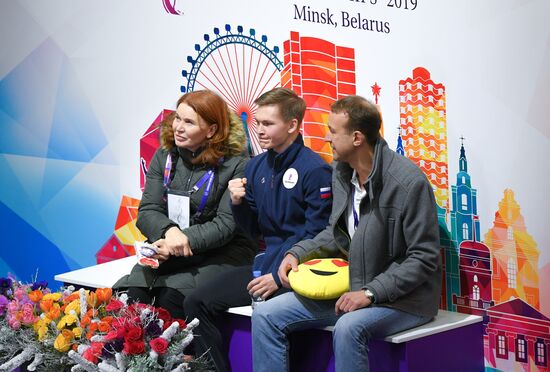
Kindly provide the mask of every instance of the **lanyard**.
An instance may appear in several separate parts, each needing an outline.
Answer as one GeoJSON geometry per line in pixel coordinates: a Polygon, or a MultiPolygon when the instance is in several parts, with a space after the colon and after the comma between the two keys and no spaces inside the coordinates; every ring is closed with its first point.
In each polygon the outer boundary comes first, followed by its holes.
{"type": "MultiPolygon", "coordinates": [[[[193,217],[199,217],[204,210],[213,182],[215,174],[214,170],[208,170],[203,176],[193,187],[190,191],[190,193],[195,193],[203,186],[206,181],[208,181],[207,185],[203,194],[200,202],[199,207],[193,217]]],[[[171,182],[170,174],[171,174],[172,163],[172,159],[170,154],[169,154],[166,161],[163,180],[163,185],[166,192],[171,182]]]]}
{"type": "Polygon", "coordinates": [[[172,159],[171,154],[168,154],[165,167],[163,181],[163,185],[166,191],[171,181],[170,176],[172,165],[172,159]]]}
{"type": "Polygon", "coordinates": [[[198,191],[204,184],[208,179],[208,182],[203,194],[201,200],[199,207],[193,217],[199,217],[202,213],[205,207],[213,182],[215,174],[213,170],[208,170],[198,182],[192,187],[191,193],[198,191]]]}
{"type": "Polygon", "coordinates": [[[352,207],[354,222],[354,229],[357,230],[358,225],[359,221],[359,217],[357,212],[355,208],[355,187],[353,188],[352,197],[352,207]]]}

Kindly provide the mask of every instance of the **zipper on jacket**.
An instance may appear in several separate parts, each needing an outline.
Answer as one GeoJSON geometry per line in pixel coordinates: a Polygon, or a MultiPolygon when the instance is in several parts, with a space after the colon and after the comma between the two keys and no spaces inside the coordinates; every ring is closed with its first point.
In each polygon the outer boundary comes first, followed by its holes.
{"type": "Polygon", "coordinates": [[[347,252],[346,251],[343,247],[340,246],[337,239],[335,239],[335,242],[341,252],[347,255],[348,259],[349,259],[350,252],[351,246],[351,239],[347,231],[344,231],[341,226],[337,223],[336,222],[336,226],[339,231],[346,237],[347,237],[348,243],[349,248],[347,252]]]}
{"type": "Polygon", "coordinates": [[[195,167],[195,165],[192,165],[191,167],[191,171],[189,175],[185,189],[186,190],[191,190],[190,184],[191,182],[192,177],[194,173],[195,167]]]}

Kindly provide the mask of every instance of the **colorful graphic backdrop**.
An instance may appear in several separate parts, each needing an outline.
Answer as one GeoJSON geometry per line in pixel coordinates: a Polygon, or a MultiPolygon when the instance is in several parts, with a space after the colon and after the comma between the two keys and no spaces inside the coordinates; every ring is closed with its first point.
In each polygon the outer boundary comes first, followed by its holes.
{"type": "Polygon", "coordinates": [[[250,152],[260,152],[255,139],[254,98],[275,86],[287,86],[302,95],[309,105],[303,128],[306,143],[329,162],[332,153],[323,140],[329,105],[343,95],[357,93],[377,102],[384,116],[384,135],[390,146],[419,165],[432,183],[438,206],[442,253],[445,269],[441,309],[484,315],[486,367],[497,370],[549,370],[550,318],[550,234],[544,214],[550,209],[550,198],[544,195],[550,184],[544,160],[550,157],[549,93],[550,79],[550,3],[544,0],[525,1],[443,2],[432,0],[283,2],[257,5],[238,0],[216,4],[164,0],[136,2],[95,3],[79,0],[53,3],[13,1],[0,4],[2,56],[0,63],[0,231],[4,240],[0,258],[0,274],[12,273],[25,281],[34,276],[52,281],[55,274],[132,254],[131,240],[141,237],[135,226],[135,214],[148,161],[155,147],[155,125],[171,111],[181,92],[206,88],[217,90],[240,116],[250,135],[250,152]]]}

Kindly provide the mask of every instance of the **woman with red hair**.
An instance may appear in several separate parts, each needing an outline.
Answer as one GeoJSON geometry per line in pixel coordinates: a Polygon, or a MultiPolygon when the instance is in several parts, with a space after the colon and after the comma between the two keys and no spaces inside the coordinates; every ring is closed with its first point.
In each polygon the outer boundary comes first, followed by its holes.
{"type": "Polygon", "coordinates": [[[161,124],[161,146],[156,152],[149,166],[143,195],[138,211],[137,226],[158,251],[154,256],[160,263],[158,269],[136,265],[130,274],[120,279],[114,287],[118,289],[127,288],[130,299],[163,307],[169,311],[173,317],[184,319],[183,300],[197,286],[223,271],[232,267],[251,264],[256,247],[236,226],[231,212],[228,185],[230,179],[243,177],[247,157],[243,154],[246,144],[246,138],[241,121],[228,107],[221,97],[207,90],[186,93],[178,100],[176,112],[161,124]]]}

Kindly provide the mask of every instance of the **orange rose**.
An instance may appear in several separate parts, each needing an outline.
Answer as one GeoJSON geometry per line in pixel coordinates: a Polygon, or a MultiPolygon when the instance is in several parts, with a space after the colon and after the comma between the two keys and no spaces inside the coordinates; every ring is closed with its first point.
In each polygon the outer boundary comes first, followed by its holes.
{"type": "Polygon", "coordinates": [[[98,330],[103,333],[107,333],[110,331],[111,327],[109,323],[102,320],[98,324],[98,330]]]}
{"type": "Polygon", "coordinates": [[[94,322],[90,324],[86,336],[87,339],[91,339],[97,332],[98,328],[98,323],[96,322],[94,322]]]}
{"type": "Polygon", "coordinates": [[[97,289],[96,289],[95,293],[97,297],[98,305],[104,303],[108,303],[110,300],[112,296],[112,289],[110,288],[99,288],[97,289]]]}
{"type": "Polygon", "coordinates": [[[48,299],[50,300],[44,300],[40,301],[40,307],[43,312],[47,313],[52,308],[53,304],[54,303],[52,299],[48,299]]]}
{"type": "Polygon", "coordinates": [[[96,308],[98,303],[98,298],[96,294],[97,293],[91,292],[90,291],[87,297],[87,304],[91,307],[96,308]]]}
{"type": "Polygon", "coordinates": [[[61,315],[61,310],[59,304],[54,304],[52,308],[46,313],[48,318],[54,320],[60,317],[61,315]]]}
{"type": "Polygon", "coordinates": [[[36,290],[29,292],[28,296],[30,300],[36,303],[40,301],[42,299],[43,295],[42,291],[40,290],[36,290]]]}
{"type": "Polygon", "coordinates": [[[78,291],[75,291],[70,295],[66,297],[63,301],[66,305],[67,304],[73,301],[80,298],[80,295],[78,291]]]}
{"type": "Polygon", "coordinates": [[[80,327],[87,327],[90,323],[91,325],[91,320],[90,316],[86,315],[81,319],[80,325],[82,326],[80,327]]]}

